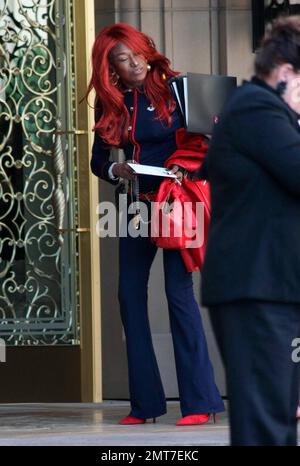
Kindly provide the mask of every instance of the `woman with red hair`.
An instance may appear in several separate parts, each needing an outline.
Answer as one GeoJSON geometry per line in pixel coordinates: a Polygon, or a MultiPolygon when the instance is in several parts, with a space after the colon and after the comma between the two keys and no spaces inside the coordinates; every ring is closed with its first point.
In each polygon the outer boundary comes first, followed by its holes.
{"type": "MultiPolygon", "coordinates": [[[[145,165],[163,167],[166,160],[176,149],[176,133],[183,125],[167,80],[179,74],[171,70],[168,59],[156,50],[154,42],[147,36],[127,24],[119,23],[104,29],[99,33],[93,46],[92,59],[93,71],[87,94],[94,88],[96,95],[96,113],[95,136],[92,154],[91,169],[95,175],[116,185],[120,179],[135,180],[134,172],[128,164],[129,159],[145,165]],[[111,148],[122,148],[125,154],[125,162],[118,163],[109,160],[111,148]]],[[[147,309],[147,292],[149,273],[157,249],[149,237],[128,235],[119,239],[119,296],[121,316],[126,336],[131,406],[130,415],[120,421],[121,424],[143,424],[149,418],[155,418],[166,413],[166,401],[152,342],[147,309]]],[[[164,249],[165,288],[168,301],[170,321],[174,348],[182,415],[177,425],[203,424],[209,420],[211,414],[224,410],[224,406],[215,383],[198,306],[194,297],[191,273],[186,271],[179,251],[164,249]]],[[[161,177],[139,176],[139,197],[150,205],[161,182],[161,177]]],[[[177,166],[172,169],[179,179],[183,175],[177,166]]]]}

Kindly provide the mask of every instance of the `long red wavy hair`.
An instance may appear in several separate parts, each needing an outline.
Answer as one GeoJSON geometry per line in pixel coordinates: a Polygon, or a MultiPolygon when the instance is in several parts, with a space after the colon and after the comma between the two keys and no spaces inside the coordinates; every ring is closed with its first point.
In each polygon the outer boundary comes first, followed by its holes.
{"type": "Polygon", "coordinates": [[[111,81],[109,56],[112,49],[118,42],[122,42],[136,53],[141,54],[151,66],[151,70],[147,74],[144,83],[144,92],[157,112],[157,118],[169,125],[171,124],[171,114],[175,108],[175,102],[170,87],[167,82],[168,79],[179,74],[170,68],[170,61],[163,55],[158,52],[152,39],[127,23],[117,23],[102,30],[96,37],[92,52],[92,76],[86,94],[86,99],[93,89],[96,93],[95,108],[99,111],[100,117],[95,125],[95,129],[107,145],[121,147],[128,139],[128,128],[130,121],[129,113],[124,103],[124,96],[121,85],[114,86],[111,81]]]}

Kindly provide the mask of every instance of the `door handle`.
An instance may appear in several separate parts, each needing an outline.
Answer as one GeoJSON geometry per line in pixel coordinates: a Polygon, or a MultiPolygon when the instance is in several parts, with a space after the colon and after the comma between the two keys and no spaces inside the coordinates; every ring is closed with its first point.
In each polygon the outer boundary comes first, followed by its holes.
{"type": "Polygon", "coordinates": [[[89,131],[85,130],[79,130],[76,129],[72,130],[65,130],[67,131],[59,130],[55,131],[54,135],[55,134],[60,135],[66,135],[70,134],[77,135],[85,135],[89,134],[89,131]]]}
{"type": "Polygon", "coordinates": [[[63,234],[64,233],[74,232],[77,233],[87,233],[91,232],[91,228],[79,227],[77,228],[58,228],[57,231],[63,234]]]}
{"type": "Polygon", "coordinates": [[[80,227],[72,229],[66,229],[62,228],[65,214],[66,204],[66,197],[63,188],[63,177],[65,170],[65,164],[62,146],[62,135],[72,134],[75,135],[87,135],[89,131],[83,130],[78,130],[76,129],[64,131],[60,120],[58,118],[55,134],[55,140],[53,156],[54,169],[56,180],[56,187],[53,194],[53,204],[58,234],[58,241],[61,247],[64,242],[63,234],[69,232],[84,233],[91,232],[90,228],[82,228],[80,227]]]}

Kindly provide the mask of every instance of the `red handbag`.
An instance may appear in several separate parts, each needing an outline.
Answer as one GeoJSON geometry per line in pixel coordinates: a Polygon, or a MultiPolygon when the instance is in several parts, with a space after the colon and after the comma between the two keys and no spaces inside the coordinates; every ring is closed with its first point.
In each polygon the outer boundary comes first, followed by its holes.
{"type": "MultiPolygon", "coordinates": [[[[151,225],[151,236],[157,247],[168,249],[178,249],[188,272],[201,270],[204,262],[207,235],[210,219],[210,192],[209,183],[205,181],[192,181],[184,177],[181,185],[167,178],[161,183],[153,210],[151,225]]],[[[208,146],[208,140],[201,134],[190,134],[181,127],[176,133],[176,151],[165,161],[165,167],[170,168],[175,164],[189,171],[193,172],[199,169],[204,159],[208,146]]]]}
{"type": "Polygon", "coordinates": [[[151,237],[157,247],[169,249],[183,249],[185,246],[185,241],[182,232],[183,223],[182,214],[182,206],[184,199],[179,184],[172,180],[165,180],[161,185],[157,195],[155,203],[153,203],[153,207],[151,219],[151,237]]]}
{"type": "Polygon", "coordinates": [[[151,225],[151,237],[157,247],[168,249],[174,249],[183,250],[191,248],[196,250],[193,253],[199,254],[201,250],[201,257],[204,256],[205,241],[207,229],[209,221],[209,188],[208,183],[202,181],[194,182],[184,177],[181,185],[173,180],[166,179],[160,186],[152,212],[151,225]]]}

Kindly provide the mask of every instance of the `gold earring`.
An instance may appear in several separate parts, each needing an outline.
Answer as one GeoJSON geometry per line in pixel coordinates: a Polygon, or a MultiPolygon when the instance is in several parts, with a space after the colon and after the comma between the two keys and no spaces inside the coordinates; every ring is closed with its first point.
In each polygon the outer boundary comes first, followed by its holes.
{"type": "Polygon", "coordinates": [[[119,77],[116,72],[112,72],[110,78],[111,76],[111,83],[114,87],[117,86],[119,79],[119,77]],[[113,81],[113,79],[115,76],[115,81],[113,81]]]}
{"type": "Polygon", "coordinates": [[[147,70],[150,71],[151,69],[151,65],[149,64],[147,64],[147,70]]]}

